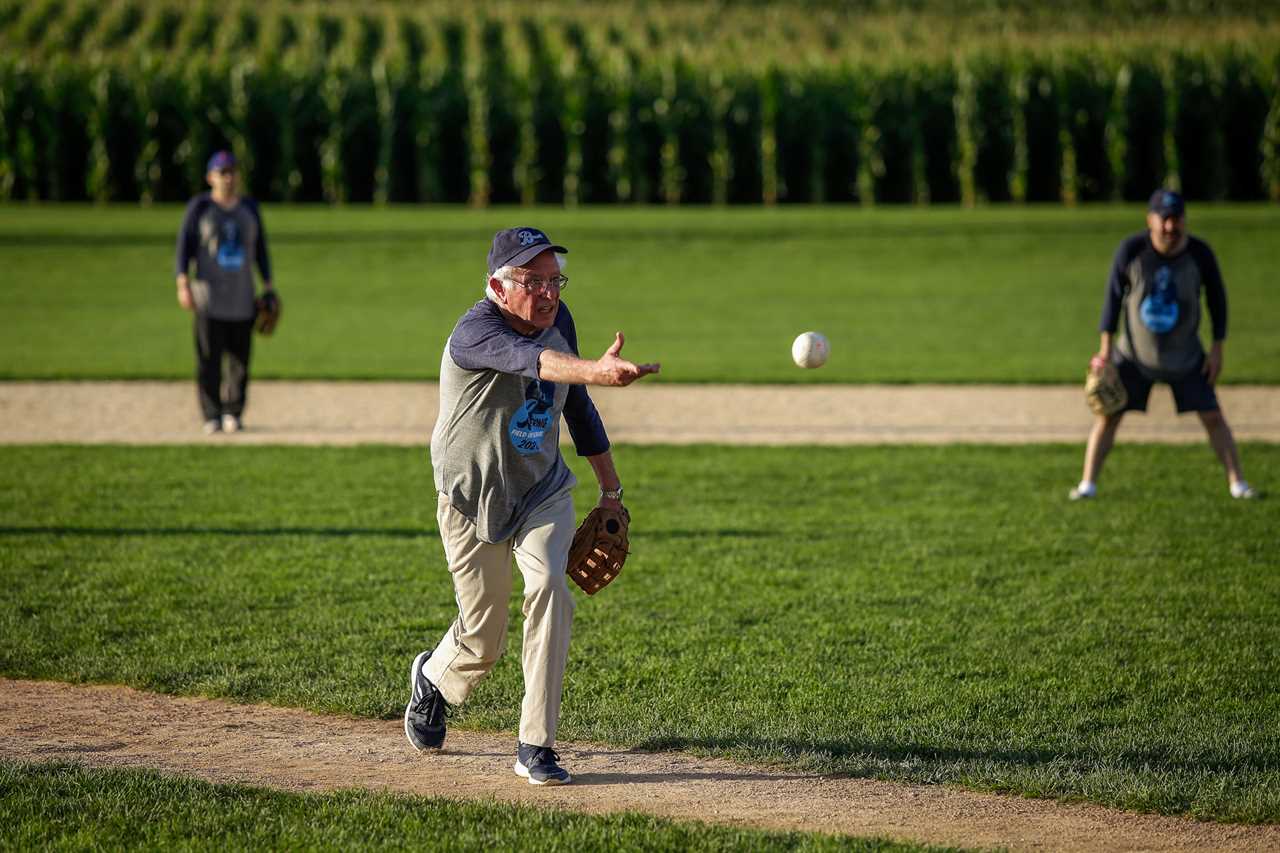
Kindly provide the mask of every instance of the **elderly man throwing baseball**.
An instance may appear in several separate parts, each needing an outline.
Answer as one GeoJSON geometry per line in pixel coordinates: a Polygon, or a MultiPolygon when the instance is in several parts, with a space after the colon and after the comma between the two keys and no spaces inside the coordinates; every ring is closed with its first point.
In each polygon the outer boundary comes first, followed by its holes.
{"type": "Polygon", "coordinates": [[[1226,472],[1231,497],[1249,499],[1259,494],[1244,480],[1233,435],[1223,415],[1213,387],[1223,365],[1223,345],[1227,330],[1227,297],[1216,259],[1207,243],[1187,234],[1184,199],[1176,192],[1160,188],[1150,197],[1146,231],[1125,239],[1116,253],[1106,291],[1100,324],[1101,348],[1091,361],[1091,370],[1100,376],[1109,361],[1114,363],[1128,399],[1121,411],[1098,415],[1087,443],[1081,482],[1068,493],[1071,500],[1091,499],[1096,493],[1096,483],[1125,411],[1144,411],[1154,381],[1170,384],[1178,413],[1196,411],[1226,472]],[[1202,294],[1207,304],[1212,326],[1212,345],[1207,355],[1199,338],[1202,294]],[[1112,342],[1123,316],[1125,329],[1115,348],[1112,342]]]}
{"type": "Polygon", "coordinates": [[[444,744],[446,708],[462,703],[498,660],[506,639],[512,556],[524,577],[523,696],[515,772],[537,786],[570,782],[554,748],[574,605],[566,581],[566,561],[576,521],[570,492],[576,482],[559,451],[559,422],[563,413],[578,454],[587,457],[600,486],[600,505],[621,508],[622,488],[611,457],[609,439],[585,385],[625,386],[660,369],[658,364],[636,364],[621,358],[622,333],[597,361],[579,358],[575,321],[560,297],[567,284],[560,256],[568,251],[531,226],[498,232],[489,253],[485,296],[460,318],[447,342],[441,361],[439,414],[431,444],[440,533],[460,612],[437,646],[416,656],[410,672],[411,697],[405,712],[405,733],[417,750],[438,749],[444,744]]]}

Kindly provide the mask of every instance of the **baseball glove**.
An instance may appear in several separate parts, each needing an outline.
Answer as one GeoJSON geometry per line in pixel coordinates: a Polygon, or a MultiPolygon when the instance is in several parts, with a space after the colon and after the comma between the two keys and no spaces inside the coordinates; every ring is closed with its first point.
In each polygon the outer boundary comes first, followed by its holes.
{"type": "Polygon", "coordinates": [[[628,533],[630,518],[625,506],[617,510],[597,505],[586,517],[575,533],[569,552],[567,570],[568,576],[581,587],[587,595],[592,595],[614,580],[620,572],[628,554],[628,533]]]}
{"type": "Polygon", "coordinates": [[[255,330],[259,333],[265,335],[271,335],[279,322],[282,312],[282,304],[277,292],[273,289],[264,291],[255,301],[256,314],[255,321],[255,330]]]}
{"type": "Polygon", "coordinates": [[[1089,408],[1097,415],[1110,416],[1123,410],[1128,402],[1127,391],[1119,376],[1116,366],[1110,362],[1106,362],[1100,371],[1095,372],[1091,367],[1086,377],[1085,386],[1085,395],[1089,408]]]}

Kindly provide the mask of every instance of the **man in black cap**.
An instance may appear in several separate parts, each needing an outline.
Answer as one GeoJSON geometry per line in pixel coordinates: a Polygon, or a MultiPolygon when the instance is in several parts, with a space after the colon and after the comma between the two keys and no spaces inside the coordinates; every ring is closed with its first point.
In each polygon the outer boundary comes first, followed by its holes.
{"type": "Polygon", "coordinates": [[[233,154],[218,150],[207,163],[206,179],[211,189],[190,199],[177,238],[176,267],[177,301],[182,308],[194,314],[198,396],[206,434],[239,431],[247,393],[256,296],[253,267],[256,262],[265,290],[271,290],[273,285],[265,232],[256,201],[238,194],[238,168],[233,154]],[[222,382],[224,355],[227,362],[226,383],[222,382]],[[195,265],[194,279],[189,275],[192,261],[195,265]]]}
{"type": "Polygon", "coordinates": [[[580,359],[574,321],[561,296],[569,281],[562,271],[564,247],[552,243],[540,229],[525,227],[498,232],[489,251],[485,295],[459,319],[445,346],[440,369],[440,410],[430,445],[438,499],[437,519],[460,613],[434,649],[421,652],[412,662],[404,732],[417,750],[439,749],[444,743],[446,708],[462,703],[498,660],[505,642],[513,555],[524,580],[523,672],[525,685],[514,770],[534,785],[569,783],[554,746],[574,605],[566,581],[566,563],[576,521],[570,492],[577,482],[559,452],[559,423],[563,414],[578,455],[586,457],[600,486],[600,504],[620,509],[623,490],[611,456],[609,439],[585,385],[625,386],[660,369],[658,364],[636,364],[621,358],[622,332],[598,360],[580,359]]]}
{"type": "Polygon", "coordinates": [[[1232,498],[1250,499],[1259,495],[1243,477],[1233,436],[1221,410],[1214,387],[1223,365],[1223,344],[1227,331],[1227,297],[1216,259],[1207,243],[1187,233],[1184,201],[1178,192],[1160,188],[1149,199],[1146,231],[1125,239],[1116,253],[1106,291],[1100,324],[1101,342],[1099,351],[1091,361],[1091,369],[1099,374],[1109,360],[1115,364],[1129,399],[1123,411],[1110,415],[1099,415],[1088,438],[1081,482],[1068,493],[1071,501],[1095,497],[1096,483],[1125,411],[1145,412],[1150,391],[1156,380],[1170,384],[1178,413],[1196,411],[1206,430],[1211,444],[1225,468],[1232,498]],[[1202,291],[1212,323],[1212,345],[1206,355],[1199,334],[1202,291]],[[1125,329],[1113,348],[1113,341],[1123,315],[1125,329]]]}

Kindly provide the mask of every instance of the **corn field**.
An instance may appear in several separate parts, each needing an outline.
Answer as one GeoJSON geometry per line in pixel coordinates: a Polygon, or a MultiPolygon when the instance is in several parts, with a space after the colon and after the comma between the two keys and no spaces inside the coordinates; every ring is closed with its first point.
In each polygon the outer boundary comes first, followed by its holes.
{"type": "Polygon", "coordinates": [[[1157,184],[1175,183],[1193,200],[1280,200],[1280,14],[1242,2],[1200,18],[1189,12],[1212,1],[1097,0],[1093,16],[1048,14],[1036,3],[969,1],[969,16],[946,14],[939,0],[918,0],[922,13],[893,12],[887,3],[594,4],[480,5],[469,15],[450,4],[393,2],[306,4],[276,0],[240,5],[112,0],[0,0],[0,200],[165,202],[183,200],[202,187],[205,160],[218,147],[236,151],[250,192],[267,201],[506,204],[686,204],[1082,202],[1144,199],[1157,184]],[[1179,15],[1139,14],[1186,7],[1179,15]]]}

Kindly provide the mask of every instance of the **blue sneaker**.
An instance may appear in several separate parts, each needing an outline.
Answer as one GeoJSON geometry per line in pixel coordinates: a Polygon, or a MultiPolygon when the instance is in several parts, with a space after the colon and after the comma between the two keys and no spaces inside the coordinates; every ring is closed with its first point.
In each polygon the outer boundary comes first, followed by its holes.
{"type": "Polygon", "coordinates": [[[533,785],[558,785],[571,783],[572,779],[569,773],[558,765],[559,755],[550,747],[529,745],[519,742],[518,747],[517,760],[513,769],[518,776],[525,778],[533,785]]]}
{"type": "Polygon", "coordinates": [[[431,657],[431,651],[424,651],[414,659],[410,676],[411,698],[406,708],[404,724],[406,736],[412,746],[419,751],[439,749],[443,747],[446,733],[445,720],[449,707],[443,697],[422,671],[422,666],[431,657]]]}

